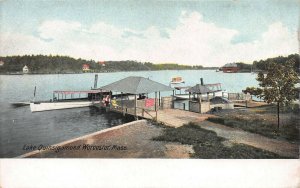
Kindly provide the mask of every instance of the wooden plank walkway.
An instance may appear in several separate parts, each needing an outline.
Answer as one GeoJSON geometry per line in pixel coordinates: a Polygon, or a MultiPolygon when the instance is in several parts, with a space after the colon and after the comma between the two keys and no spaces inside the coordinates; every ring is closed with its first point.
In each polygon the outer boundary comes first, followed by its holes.
{"type": "MultiPolygon", "coordinates": [[[[215,115],[207,114],[202,114],[183,110],[177,109],[159,109],[157,112],[157,122],[168,126],[175,127],[179,127],[190,122],[200,122],[205,120],[209,117],[213,117],[215,115]]],[[[141,112],[137,113],[138,118],[153,120],[155,120],[156,115],[156,111],[149,111],[142,114],[141,112]]],[[[112,108],[109,110],[114,111],[119,113],[123,113],[121,109],[116,108],[112,108]]],[[[127,112],[127,114],[134,115],[134,113],[131,113],[127,112]]]]}
{"type": "MultiPolygon", "coordinates": [[[[160,123],[162,123],[168,126],[175,127],[179,127],[190,122],[200,122],[206,120],[208,117],[212,117],[214,115],[208,114],[201,114],[183,110],[177,109],[162,109],[164,110],[159,110],[158,113],[157,121],[160,123]]],[[[151,117],[147,114],[145,112],[145,118],[150,119],[151,117]]],[[[151,111],[150,113],[154,118],[155,116],[155,112],[151,111]]]]}

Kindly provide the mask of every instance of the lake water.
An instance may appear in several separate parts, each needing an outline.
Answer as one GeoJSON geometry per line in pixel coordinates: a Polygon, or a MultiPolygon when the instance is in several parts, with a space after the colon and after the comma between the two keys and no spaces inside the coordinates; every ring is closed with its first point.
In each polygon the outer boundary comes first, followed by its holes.
{"type": "MultiPolygon", "coordinates": [[[[33,113],[30,112],[29,106],[15,108],[10,105],[10,102],[28,101],[33,99],[33,95],[34,87],[37,86],[36,96],[36,100],[48,100],[52,98],[52,91],[57,90],[85,90],[89,89],[93,86],[95,73],[88,73],[84,74],[68,74],[46,75],[0,75],[0,153],[0,157],[15,157],[27,152],[22,149],[24,144],[46,145],[58,143],[63,141],[107,128],[127,122],[132,121],[129,117],[125,118],[119,114],[105,112],[92,107],[33,113]]],[[[130,72],[106,73],[98,73],[98,87],[102,86],[129,76],[141,76],[146,77],[158,82],[168,85],[173,76],[182,76],[186,82],[186,85],[192,86],[199,83],[202,76],[204,83],[222,83],[222,88],[230,92],[240,92],[248,86],[257,86],[256,75],[249,73],[236,73],[232,74],[219,72],[212,70],[185,70],[181,71],[152,71],[130,72]]],[[[167,96],[173,94],[170,92],[162,92],[160,96],[167,96]]]]}

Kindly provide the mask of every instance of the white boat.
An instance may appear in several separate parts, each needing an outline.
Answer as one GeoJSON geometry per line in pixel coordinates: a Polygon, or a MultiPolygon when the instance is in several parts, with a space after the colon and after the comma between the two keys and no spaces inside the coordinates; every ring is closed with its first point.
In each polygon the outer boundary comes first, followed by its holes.
{"type": "Polygon", "coordinates": [[[189,93],[185,91],[191,87],[189,86],[176,86],[178,87],[173,87],[175,88],[174,92],[174,96],[176,100],[180,100],[189,99],[189,93]]]}
{"type": "Polygon", "coordinates": [[[100,103],[100,101],[68,101],[66,102],[60,101],[58,102],[31,102],[30,105],[31,112],[36,112],[52,110],[67,109],[72,108],[76,108],[92,106],[94,104],[100,103]]]}
{"type": "Polygon", "coordinates": [[[104,95],[109,95],[109,92],[102,90],[90,90],[86,91],[54,91],[53,94],[53,99],[49,101],[36,101],[30,102],[30,106],[31,112],[39,112],[43,111],[56,110],[74,108],[86,107],[91,106],[95,104],[99,104],[102,100],[104,95]],[[73,96],[74,94],[78,94],[79,98],[75,98],[74,100],[73,96]],[[83,98],[80,97],[83,94],[87,96],[83,98]],[[67,95],[71,95],[71,98],[67,99],[67,95]]]}
{"type": "MultiPolygon", "coordinates": [[[[223,97],[228,98],[228,92],[225,90],[221,90],[223,91],[218,91],[213,93],[215,94],[211,93],[209,94],[210,98],[211,98],[219,96],[217,97],[223,97]]],[[[201,97],[205,99],[207,98],[207,94],[201,94],[201,97]]]]}

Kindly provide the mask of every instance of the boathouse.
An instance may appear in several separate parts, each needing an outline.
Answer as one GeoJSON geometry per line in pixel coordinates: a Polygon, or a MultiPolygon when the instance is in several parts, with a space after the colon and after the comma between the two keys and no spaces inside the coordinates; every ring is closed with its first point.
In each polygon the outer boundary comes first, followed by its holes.
{"type": "Polygon", "coordinates": [[[124,114],[129,114],[133,115],[137,118],[139,113],[143,116],[144,112],[149,114],[149,111],[155,111],[156,116],[152,118],[157,120],[157,113],[158,109],[161,104],[160,92],[165,91],[170,91],[175,90],[168,86],[143,77],[130,76],[130,77],[125,78],[107,85],[101,87],[102,90],[111,91],[111,101],[109,108],[113,110],[121,112],[124,114]],[[149,94],[154,93],[154,98],[149,98],[149,94]]]}
{"type": "Polygon", "coordinates": [[[105,67],[105,61],[99,61],[98,64],[104,67],[105,67]]]}
{"type": "Polygon", "coordinates": [[[236,63],[227,63],[229,64],[225,64],[222,68],[222,71],[225,73],[235,73],[239,71],[239,69],[236,63]]]}
{"type": "Polygon", "coordinates": [[[90,67],[89,64],[83,64],[82,67],[82,71],[85,72],[89,72],[90,71],[90,67]]]}

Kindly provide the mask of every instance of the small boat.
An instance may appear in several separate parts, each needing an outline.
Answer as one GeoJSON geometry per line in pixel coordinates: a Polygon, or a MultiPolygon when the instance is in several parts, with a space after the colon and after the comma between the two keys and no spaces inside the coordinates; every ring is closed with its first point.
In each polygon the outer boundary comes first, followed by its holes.
{"type": "Polygon", "coordinates": [[[101,102],[104,95],[109,95],[108,91],[99,90],[93,89],[95,90],[79,91],[54,91],[53,94],[53,99],[52,99],[48,101],[36,101],[30,102],[30,106],[31,112],[36,112],[52,110],[67,109],[72,108],[76,108],[92,106],[92,105],[100,103],[101,102]],[[80,98],[73,98],[73,97],[76,93],[79,97],[80,98]],[[81,95],[86,95],[86,97],[82,98],[81,99],[81,95]],[[71,97],[67,99],[67,95],[71,96],[71,97]]]}
{"type": "Polygon", "coordinates": [[[174,77],[172,77],[170,84],[176,84],[185,83],[185,82],[182,77],[178,76],[174,77]]]}

